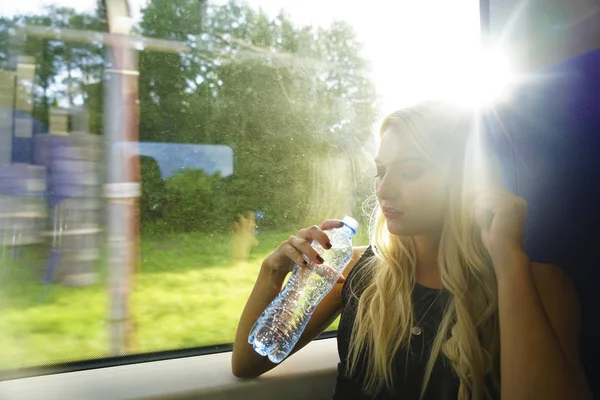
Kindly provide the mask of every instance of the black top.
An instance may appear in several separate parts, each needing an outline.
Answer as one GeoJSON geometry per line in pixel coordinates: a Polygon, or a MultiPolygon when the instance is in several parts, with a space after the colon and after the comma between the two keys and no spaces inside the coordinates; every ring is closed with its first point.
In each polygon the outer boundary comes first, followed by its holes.
{"type": "MultiPolygon", "coordinates": [[[[357,272],[365,266],[366,260],[374,254],[369,246],[348,276],[342,291],[342,311],[338,331],[338,349],[341,362],[338,366],[338,377],[333,400],[349,399],[362,400],[372,399],[381,400],[388,399],[419,400],[423,377],[433,341],[451,295],[446,291],[429,288],[416,284],[412,294],[413,305],[415,314],[415,321],[421,321],[419,325],[422,329],[421,335],[413,335],[409,351],[405,348],[399,350],[394,360],[395,380],[393,389],[383,391],[375,397],[367,395],[362,392],[364,377],[365,365],[364,360],[359,364],[358,373],[349,379],[344,376],[346,369],[349,344],[357,309],[358,301],[352,293],[360,297],[366,286],[365,282],[358,282],[358,277],[363,275],[357,272]]],[[[445,356],[439,355],[430,378],[424,400],[455,400],[458,394],[459,380],[445,356]]]]}

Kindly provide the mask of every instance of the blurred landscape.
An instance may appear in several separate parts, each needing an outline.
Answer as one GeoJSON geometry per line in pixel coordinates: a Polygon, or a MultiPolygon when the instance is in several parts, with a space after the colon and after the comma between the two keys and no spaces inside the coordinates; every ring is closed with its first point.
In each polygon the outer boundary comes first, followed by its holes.
{"type": "MultiPolygon", "coordinates": [[[[372,128],[379,102],[351,26],[339,21],[326,28],[294,25],[283,12],[274,18],[237,1],[200,10],[196,0],[151,0],[142,11],[142,19],[134,28],[135,37],[165,40],[183,45],[187,51],[158,51],[138,46],[139,143],[105,143],[107,72],[106,45],[95,32],[107,32],[106,12],[101,1],[94,13],[82,13],[66,7],[45,7],[35,14],[0,18],[0,105],[3,109],[0,126],[0,167],[0,197],[12,204],[0,221],[3,240],[0,249],[0,369],[12,368],[111,356],[109,310],[111,302],[106,209],[101,189],[110,168],[105,159],[108,152],[119,151],[139,165],[141,188],[138,216],[130,221],[140,232],[139,265],[131,271],[131,338],[126,353],[144,352],[231,343],[237,322],[256,277],[261,260],[281,242],[302,227],[350,213],[362,222],[363,206],[371,191],[372,128]],[[239,236],[239,220],[250,212],[257,217],[239,236]],[[60,39],[69,32],[80,32],[84,40],[60,39]],[[242,254],[232,258],[236,246],[243,246],[242,254]],[[248,244],[239,243],[237,237],[248,237],[248,244]]],[[[354,244],[366,244],[364,223],[354,244]]]]}

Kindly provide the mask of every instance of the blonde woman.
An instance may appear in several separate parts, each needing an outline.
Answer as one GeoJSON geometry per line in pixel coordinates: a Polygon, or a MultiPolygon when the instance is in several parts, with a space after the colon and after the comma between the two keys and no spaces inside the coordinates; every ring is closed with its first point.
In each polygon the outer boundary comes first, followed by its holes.
{"type": "MultiPolygon", "coordinates": [[[[341,313],[338,337],[340,364],[334,399],[533,399],[591,399],[579,357],[579,308],[577,295],[570,281],[557,267],[530,262],[522,247],[526,205],[524,200],[494,187],[490,174],[481,174],[483,166],[467,154],[473,127],[471,117],[437,104],[427,103],[389,115],[382,123],[380,147],[375,162],[377,173],[375,180],[377,205],[370,228],[371,245],[367,248],[355,248],[354,258],[335,287],[316,309],[293,352],[297,351],[319,335],[341,313]]],[[[309,244],[317,239],[326,249],[329,245],[325,230],[342,225],[338,220],[327,220],[319,226],[303,229],[283,243],[263,261],[258,278],[239,322],[232,358],[233,375],[245,378],[257,377],[277,365],[258,355],[247,342],[249,332],[257,318],[279,292],[286,276],[295,264],[302,265],[303,253],[316,263],[323,262],[309,244]]]]}

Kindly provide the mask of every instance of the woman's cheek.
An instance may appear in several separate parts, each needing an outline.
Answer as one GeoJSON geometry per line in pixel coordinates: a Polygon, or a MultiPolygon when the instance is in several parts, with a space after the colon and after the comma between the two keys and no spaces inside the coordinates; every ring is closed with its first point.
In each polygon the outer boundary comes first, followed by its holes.
{"type": "Polygon", "coordinates": [[[406,198],[410,201],[413,206],[421,209],[425,209],[429,212],[436,212],[441,209],[446,199],[446,191],[444,185],[439,184],[439,182],[431,181],[414,182],[416,184],[406,188],[406,198]]]}

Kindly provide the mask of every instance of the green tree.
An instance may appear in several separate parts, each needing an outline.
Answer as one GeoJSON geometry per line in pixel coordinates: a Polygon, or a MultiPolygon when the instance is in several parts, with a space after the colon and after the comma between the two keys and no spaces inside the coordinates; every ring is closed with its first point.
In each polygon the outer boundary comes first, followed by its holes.
{"type": "MultiPolygon", "coordinates": [[[[219,6],[211,5],[204,16],[196,0],[151,0],[142,11],[142,19],[135,31],[142,36],[186,42],[191,50],[181,54],[143,50],[139,56],[140,141],[229,145],[234,151],[234,175],[226,179],[209,179],[190,173],[164,184],[164,203],[174,229],[180,229],[191,205],[176,207],[178,200],[186,204],[185,194],[208,196],[205,202],[219,209],[219,224],[224,230],[240,213],[261,208],[265,213],[265,223],[274,227],[296,226],[330,212],[334,208],[310,206],[306,199],[316,199],[324,203],[335,203],[339,197],[351,197],[356,208],[362,201],[367,177],[361,165],[363,146],[368,143],[376,107],[375,91],[365,72],[365,62],[359,55],[360,47],[350,26],[339,21],[326,28],[296,26],[283,12],[273,18],[234,0],[219,6]],[[190,183],[196,177],[201,191],[182,190],[180,179],[190,183]],[[340,186],[339,182],[352,180],[350,185],[340,186]],[[181,216],[173,217],[177,209],[181,216]]],[[[105,48],[100,42],[76,43],[25,36],[18,51],[36,58],[35,118],[46,123],[51,104],[83,105],[90,112],[91,132],[102,133],[103,77],[105,48]]],[[[106,20],[103,5],[100,0],[96,13],[79,13],[69,8],[47,7],[40,14],[0,19],[0,62],[6,64],[12,47],[8,34],[10,27],[32,25],[106,32],[106,20]]],[[[155,175],[142,172],[143,187],[142,212],[148,214],[143,223],[167,218],[166,209],[158,213],[153,206],[162,202],[151,192],[163,188],[155,175]]]]}
{"type": "Polygon", "coordinates": [[[0,19],[0,61],[4,68],[11,68],[9,60],[19,55],[34,56],[36,70],[34,94],[34,118],[46,125],[48,124],[49,108],[56,104],[67,106],[84,106],[90,111],[92,132],[101,133],[101,109],[102,79],[104,60],[104,46],[100,41],[82,42],[71,42],[64,40],[42,38],[23,31],[25,27],[50,27],[59,29],[73,29],[85,32],[106,32],[106,23],[98,14],[80,13],[72,8],[64,7],[46,6],[40,14],[14,16],[12,19],[4,18],[0,19]]]}
{"type": "Polygon", "coordinates": [[[297,28],[283,13],[271,19],[264,13],[233,2],[209,8],[203,32],[199,31],[199,10],[196,1],[180,0],[167,7],[162,0],[150,1],[145,11],[140,31],[143,35],[166,39],[187,41],[193,51],[184,55],[143,53],[140,79],[141,119],[142,140],[171,141],[187,143],[226,144],[233,148],[235,160],[234,176],[225,184],[231,220],[239,213],[259,208],[265,211],[265,223],[275,226],[297,225],[305,214],[307,199],[318,163],[308,161],[343,153],[347,157],[360,157],[359,152],[369,137],[374,116],[375,91],[365,75],[365,62],[359,56],[360,47],[351,28],[346,24],[337,22],[328,29],[297,28]]]}

